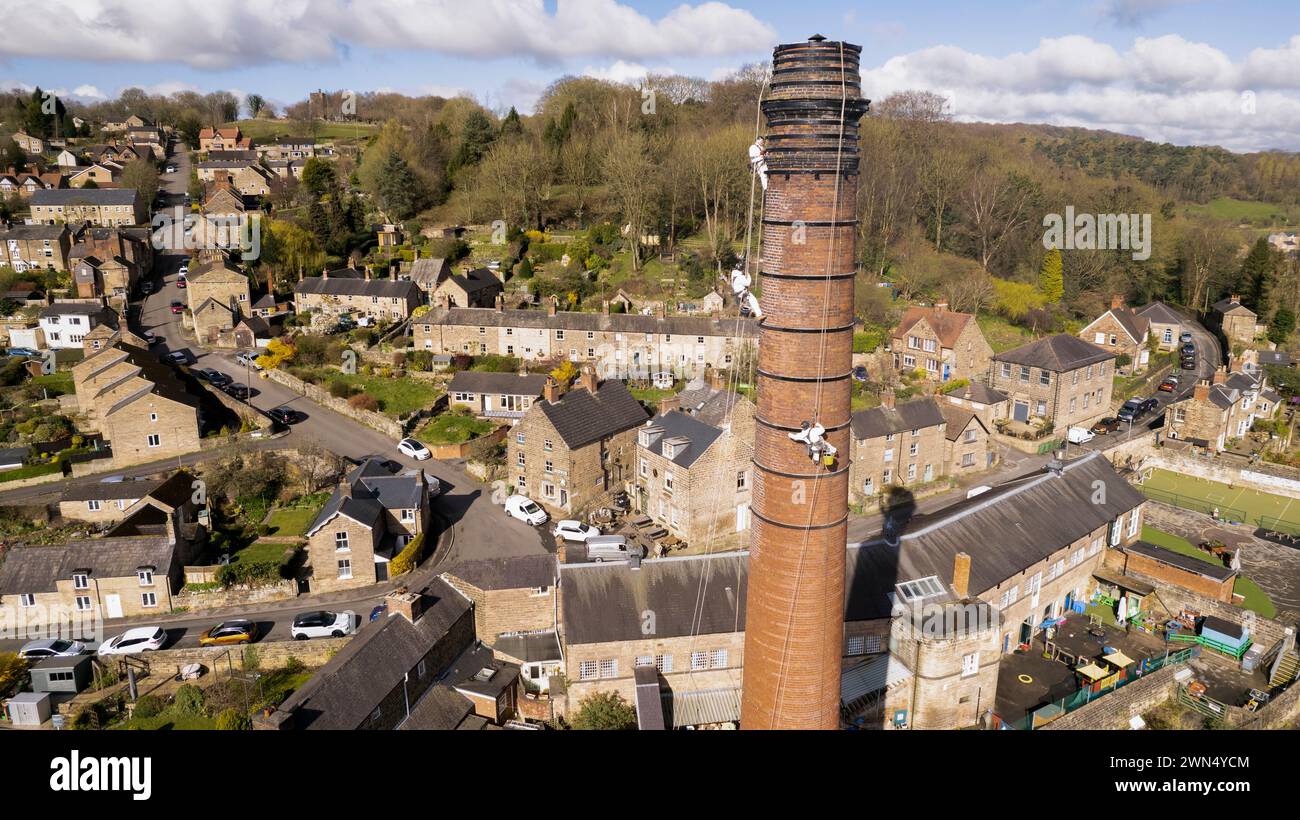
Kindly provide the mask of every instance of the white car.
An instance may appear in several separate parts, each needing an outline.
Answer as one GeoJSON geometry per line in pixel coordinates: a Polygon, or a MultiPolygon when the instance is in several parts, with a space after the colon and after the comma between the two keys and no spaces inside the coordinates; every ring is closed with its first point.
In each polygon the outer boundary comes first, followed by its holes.
{"type": "Polygon", "coordinates": [[[165,172],[167,174],[173,174],[177,172],[177,167],[174,165],[167,165],[165,172]]]}
{"type": "Polygon", "coordinates": [[[105,641],[99,648],[97,654],[101,656],[133,654],[138,652],[160,650],[168,638],[166,633],[161,627],[138,627],[129,630],[120,635],[105,641]]]}
{"type": "Polygon", "coordinates": [[[64,657],[81,655],[87,648],[82,642],[60,639],[44,639],[30,642],[24,645],[18,653],[21,658],[37,660],[52,657],[64,657]]]}
{"type": "Polygon", "coordinates": [[[549,519],[548,514],[538,505],[527,497],[520,495],[511,495],[505,503],[505,509],[508,515],[535,526],[543,524],[549,519]]]}
{"type": "Polygon", "coordinates": [[[1076,444],[1082,444],[1091,441],[1095,438],[1095,434],[1083,427],[1071,427],[1067,432],[1068,442],[1076,444]]]}
{"type": "Polygon", "coordinates": [[[431,452],[420,442],[414,439],[407,438],[400,441],[398,445],[399,452],[418,461],[422,461],[431,458],[431,452]]]}
{"type": "Polygon", "coordinates": [[[263,370],[262,366],[258,364],[256,360],[260,353],[240,353],[235,356],[235,360],[240,366],[250,367],[255,370],[263,370]]]}
{"type": "Polygon", "coordinates": [[[189,267],[188,262],[183,262],[180,266],[178,273],[179,277],[185,277],[189,271],[189,267]]]}
{"type": "Polygon", "coordinates": [[[291,628],[292,637],[296,640],[306,640],[311,638],[332,637],[343,637],[355,633],[358,626],[358,617],[355,612],[349,610],[344,612],[316,611],[301,613],[294,618],[291,628]]]}
{"type": "Polygon", "coordinates": [[[585,543],[589,538],[601,535],[600,530],[595,527],[584,524],[576,520],[560,520],[553,531],[553,535],[558,539],[569,541],[585,543]]]}

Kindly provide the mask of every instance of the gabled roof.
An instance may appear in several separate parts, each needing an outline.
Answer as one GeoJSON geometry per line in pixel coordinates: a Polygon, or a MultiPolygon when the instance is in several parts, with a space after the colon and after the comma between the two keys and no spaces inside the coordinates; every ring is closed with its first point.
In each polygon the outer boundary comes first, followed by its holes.
{"type": "Polygon", "coordinates": [[[431,287],[437,284],[441,276],[445,273],[450,273],[450,266],[445,258],[419,258],[414,261],[410,270],[410,279],[420,285],[427,287],[431,287]]]}
{"type": "Polygon", "coordinates": [[[633,428],[645,421],[650,416],[632,395],[622,381],[608,380],[599,385],[594,397],[586,388],[571,389],[554,402],[542,401],[534,403],[533,409],[543,413],[570,449],[575,449],[633,428]]]}
{"type": "Polygon", "coordinates": [[[464,274],[453,274],[449,280],[453,282],[467,294],[472,294],[501,285],[500,281],[486,268],[479,268],[464,274]]]}
{"type": "Polygon", "coordinates": [[[945,417],[937,400],[927,397],[899,404],[893,410],[882,406],[853,413],[851,424],[853,439],[863,440],[933,427],[945,424],[945,417]]]}
{"type": "Polygon", "coordinates": [[[559,311],[552,317],[544,310],[477,308],[448,308],[434,306],[416,322],[424,325],[506,327],[560,330],[613,332],[747,338],[757,338],[758,322],[750,319],[672,315],[664,317],[648,316],[637,313],[612,314],[559,311]]]}
{"type": "Polygon", "coordinates": [[[656,639],[735,632],[745,628],[748,563],[748,552],[732,552],[642,561],[639,570],[624,562],[593,564],[564,564],[560,566],[564,603],[562,607],[565,641],[571,645],[644,639],[644,612],[654,612],[656,639]],[[707,575],[708,586],[701,597],[707,575]]]}
{"type": "Polygon", "coordinates": [[[956,389],[946,395],[983,405],[993,405],[1008,401],[1008,395],[981,382],[972,381],[962,388],[956,389]]]}
{"type": "Polygon", "coordinates": [[[1103,350],[1092,344],[1069,334],[1059,334],[1037,340],[994,356],[995,361],[1031,366],[1054,372],[1066,372],[1088,365],[1116,358],[1116,354],[1103,350]]]}
{"type": "Polygon", "coordinates": [[[710,388],[702,378],[689,383],[676,397],[680,410],[690,416],[707,424],[719,427],[727,422],[738,402],[747,400],[730,390],[710,388]]]}
{"type": "Polygon", "coordinates": [[[458,371],[454,375],[446,391],[453,394],[458,392],[480,394],[540,396],[547,380],[546,374],[526,374],[468,371],[458,371]]]}
{"type": "Polygon", "coordinates": [[[951,583],[955,556],[962,551],[971,556],[970,596],[980,595],[1094,531],[1107,526],[1145,501],[1144,496],[1115,472],[1103,453],[1098,451],[1061,465],[1050,465],[1035,473],[1004,483],[968,500],[908,520],[898,533],[880,535],[849,549],[846,620],[854,621],[888,617],[891,607],[888,595],[899,582],[937,576],[946,589],[951,583]],[[1096,481],[1105,486],[1104,503],[1097,504],[1096,481]]]}
{"type": "Polygon", "coordinates": [[[417,509],[421,506],[423,481],[420,474],[392,475],[379,458],[371,458],[364,461],[348,473],[334,491],[305,534],[310,537],[338,513],[365,526],[376,527],[384,510],[417,509]],[[343,484],[351,488],[351,498],[344,495],[343,484]]]}
{"type": "Polygon", "coordinates": [[[553,586],[557,576],[557,561],[555,555],[546,553],[530,555],[459,561],[442,569],[440,574],[453,576],[483,590],[529,589],[553,586]]]}
{"type": "Polygon", "coordinates": [[[343,296],[347,295],[372,296],[383,298],[419,299],[419,288],[412,281],[383,279],[371,280],[336,277],[332,272],[330,278],[316,277],[307,278],[295,285],[295,294],[305,295],[309,294],[343,296]]]}
{"type": "Polygon", "coordinates": [[[0,594],[53,592],[57,590],[56,581],[71,578],[74,571],[87,570],[95,578],[118,578],[134,576],[139,568],[149,567],[162,572],[170,569],[174,555],[174,546],[166,536],[89,539],[73,541],[60,545],[17,547],[9,550],[0,568],[0,594]]]}
{"type": "Polygon", "coordinates": [[[1256,316],[1255,312],[1246,307],[1239,301],[1230,297],[1222,300],[1214,304],[1213,307],[1217,312],[1225,314],[1232,312],[1241,312],[1256,316]]]}
{"type": "Polygon", "coordinates": [[[1108,315],[1114,318],[1116,322],[1128,335],[1132,341],[1139,344],[1145,341],[1149,332],[1150,320],[1138,314],[1133,308],[1121,307],[1108,310],[1084,328],[1084,332],[1088,330],[1108,315]]]}
{"type": "Polygon", "coordinates": [[[670,459],[673,463],[688,470],[713,444],[724,433],[721,429],[677,410],[655,416],[650,425],[661,429],[652,436],[647,448],[650,452],[667,457],[663,447],[667,441],[684,439],[688,442],[685,447],[677,448],[677,452],[670,459]]]}
{"type": "Polygon", "coordinates": [[[1158,324],[1170,324],[1177,325],[1186,322],[1186,318],[1165,303],[1158,300],[1136,310],[1138,315],[1147,318],[1150,322],[1158,324]]]}
{"type": "Polygon", "coordinates": [[[79,205],[102,206],[135,206],[138,200],[137,190],[128,188],[78,188],[76,189],[51,189],[39,190],[33,193],[30,201],[33,206],[74,206],[79,205]]]}
{"type": "Polygon", "coordinates": [[[972,315],[933,307],[913,307],[908,309],[902,318],[899,325],[893,332],[893,338],[900,338],[906,336],[916,323],[923,319],[934,331],[944,348],[954,348],[958,338],[970,322],[976,318],[972,315]]]}
{"type": "Polygon", "coordinates": [[[988,429],[977,413],[942,401],[939,406],[946,423],[945,436],[948,441],[957,441],[963,433],[970,425],[972,421],[988,434],[988,429]]]}

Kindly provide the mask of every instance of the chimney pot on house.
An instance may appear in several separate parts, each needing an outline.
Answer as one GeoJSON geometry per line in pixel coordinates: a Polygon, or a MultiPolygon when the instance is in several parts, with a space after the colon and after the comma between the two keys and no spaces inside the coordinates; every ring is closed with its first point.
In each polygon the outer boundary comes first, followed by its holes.
{"type": "Polygon", "coordinates": [[[1239,294],[1234,293],[1230,297],[1230,301],[1235,303],[1239,303],[1241,298],[1239,294]]]}
{"type": "Polygon", "coordinates": [[[934,306],[936,310],[941,312],[947,310],[950,304],[946,301],[938,301],[934,306]]]}
{"type": "Polygon", "coordinates": [[[1121,294],[1116,294],[1112,296],[1111,305],[1111,309],[1119,309],[1125,306],[1125,297],[1121,294]]]}
{"type": "Polygon", "coordinates": [[[890,410],[894,409],[896,403],[894,390],[891,388],[887,388],[881,392],[881,406],[890,410]]]}
{"type": "Polygon", "coordinates": [[[971,556],[965,552],[958,552],[954,558],[954,562],[952,586],[954,593],[959,600],[965,600],[968,596],[971,565],[971,556]]]}
{"type": "Polygon", "coordinates": [[[560,387],[558,381],[552,377],[548,376],[543,388],[543,399],[548,402],[553,403],[558,400],[560,392],[560,387]]]}
{"type": "Polygon", "coordinates": [[[363,275],[365,281],[371,281],[371,270],[369,266],[365,266],[363,275]]]}
{"type": "Polygon", "coordinates": [[[592,364],[584,364],[580,370],[576,386],[587,389],[592,395],[596,394],[599,384],[595,368],[592,364]]]}
{"type": "Polygon", "coordinates": [[[353,497],[353,488],[351,483],[344,478],[340,483],[340,496],[345,499],[349,499],[353,497]]]}
{"type": "Polygon", "coordinates": [[[1208,400],[1209,393],[1211,385],[1209,381],[1201,380],[1194,387],[1194,401],[1203,402],[1208,400]]]}
{"type": "Polygon", "coordinates": [[[1220,366],[1213,375],[1213,384],[1222,384],[1226,382],[1228,377],[1226,366],[1220,366]]]}
{"type": "Polygon", "coordinates": [[[502,293],[498,293],[495,298],[495,309],[500,312],[504,310],[504,297],[502,293]]]}
{"type": "Polygon", "coordinates": [[[610,314],[610,304],[609,300],[602,300],[602,313],[606,315],[610,314]]]}
{"type": "Polygon", "coordinates": [[[403,616],[411,623],[416,623],[422,614],[423,608],[423,599],[419,592],[410,592],[404,587],[400,587],[384,597],[387,608],[388,616],[399,615],[403,616]]]}
{"type": "Polygon", "coordinates": [[[329,272],[327,267],[322,269],[322,278],[324,279],[328,279],[329,277],[329,272]]]}
{"type": "Polygon", "coordinates": [[[548,316],[556,316],[558,309],[558,297],[552,296],[548,305],[548,316]]]}

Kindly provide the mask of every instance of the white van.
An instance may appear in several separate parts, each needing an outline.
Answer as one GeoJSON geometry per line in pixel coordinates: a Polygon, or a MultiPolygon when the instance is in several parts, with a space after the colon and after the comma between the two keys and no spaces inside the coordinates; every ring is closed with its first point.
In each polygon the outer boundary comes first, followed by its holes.
{"type": "Polygon", "coordinates": [[[1090,441],[1094,439],[1095,435],[1087,429],[1082,427],[1070,427],[1067,433],[1068,442],[1075,444],[1082,444],[1090,441]]]}
{"type": "Polygon", "coordinates": [[[637,544],[629,545],[625,537],[620,535],[602,535],[589,538],[586,542],[588,560],[600,563],[606,561],[626,561],[632,556],[641,552],[641,547],[637,544]]]}

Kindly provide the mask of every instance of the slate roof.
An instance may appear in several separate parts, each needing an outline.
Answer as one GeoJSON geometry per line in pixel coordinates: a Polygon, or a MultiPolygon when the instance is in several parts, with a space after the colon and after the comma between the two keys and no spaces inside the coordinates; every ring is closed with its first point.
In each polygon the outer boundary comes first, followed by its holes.
{"type": "Polygon", "coordinates": [[[675,410],[656,416],[650,423],[655,427],[662,428],[661,432],[652,435],[647,450],[664,457],[664,443],[671,439],[682,437],[689,439],[689,444],[684,448],[679,448],[670,461],[685,469],[689,469],[723,433],[722,429],[692,417],[680,411],[675,410]]]}
{"type": "Polygon", "coordinates": [[[674,315],[663,317],[635,314],[612,314],[559,311],[552,317],[545,310],[441,307],[436,306],[418,320],[418,324],[476,327],[506,327],[561,330],[637,333],[757,338],[758,324],[756,320],[674,315]]]}
{"type": "Polygon", "coordinates": [[[684,413],[707,424],[720,427],[727,421],[738,402],[745,399],[730,390],[710,388],[701,378],[690,383],[676,397],[679,409],[684,413]]]}
{"type": "Polygon", "coordinates": [[[86,484],[74,484],[66,488],[61,495],[61,501],[76,502],[95,500],[104,501],[127,500],[137,500],[145,497],[165,483],[165,479],[136,478],[115,482],[98,482],[86,484]]]}
{"type": "Polygon", "coordinates": [[[1213,305],[1214,310],[1225,314],[1230,312],[1243,311],[1252,315],[1257,315],[1252,311],[1243,305],[1239,300],[1235,300],[1231,298],[1226,298],[1221,300],[1213,305]]]}
{"type": "Polygon", "coordinates": [[[563,622],[566,643],[572,645],[644,639],[643,613],[648,610],[655,612],[655,633],[658,639],[693,635],[727,633],[744,629],[748,554],[743,551],[702,556],[648,560],[634,570],[626,563],[582,564],[561,564],[561,584],[564,591],[563,622]],[[708,582],[699,612],[696,606],[706,573],[708,582]]]}
{"type": "Polygon", "coordinates": [[[463,393],[509,395],[540,396],[547,379],[547,374],[526,374],[465,371],[456,372],[447,388],[447,393],[463,393]]]}
{"type": "Polygon", "coordinates": [[[88,570],[93,578],[118,578],[134,576],[140,567],[152,567],[160,573],[170,571],[174,556],[174,546],[164,537],[103,538],[72,541],[61,545],[10,548],[0,568],[0,594],[56,592],[56,580],[69,579],[75,570],[88,570]]]}
{"type": "Polygon", "coordinates": [[[1258,362],[1260,366],[1272,365],[1285,366],[1291,366],[1293,362],[1292,358],[1289,352],[1285,351],[1260,351],[1258,354],[1258,362]]]}
{"type": "Polygon", "coordinates": [[[528,589],[554,586],[557,576],[557,562],[555,554],[546,553],[533,555],[459,561],[441,570],[441,574],[453,576],[480,589],[491,591],[515,589],[528,589]]]}
{"type": "Polygon", "coordinates": [[[343,481],[351,487],[351,497],[344,497],[342,485],[335,487],[330,497],[305,534],[311,536],[338,512],[366,526],[375,527],[384,510],[419,509],[421,497],[420,477],[415,475],[392,475],[382,464],[380,459],[372,458],[361,463],[346,475],[343,481]]]}
{"type": "Polygon", "coordinates": [[[1103,350],[1088,342],[1068,334],[1058,334],[1053,336],[1034,341],[994,356],[995,361],[1026,365],[1055,372],[1066,372],[1085,366],[1116,358],[1116,354],[1103,350]]]}
{"type": "Polygon", "coordinates": [[[79,188],[77,189],[51,189],[39,190],[33,193],[30,201],[33,206],[56,206],[79,205],[114,206],[134,206],[138,198],[136,190],[127,188],[79,188]]]}
{"type": "Polygon", "coordinates": [[[41,318],[71,316],[90,316],[105,324],[117,324],[117,314],[97,301],[90,302],[58,302],[43,307],[39,314],[41,318]]]}
{"type": "Polygon", "coordinates": [[[981,382],[971,382],[964,388],[955,390],[947,395],[984,405],[993,405],[1008,401],[1008,395],[981,382]]]}
{"type": "Polygon", "coordinates": [[[894,409],[889,409],[883,406],[860,411],[852,415],[851,428],[854,439],[862,440],[937,426],[945,423],[945,418],[938,401],[932,398],[922,398],[896,405],[894,409]]]}
{"type": "Polygon", "coordinates": [[[473,703],[463,695],[442,684],[438,684],[429,688],[412,707],[409,717],[399,728],[403,730],[422,730],[439,731],[456,729],[473,711],[473,703]]]}
{"type": "Polygon", "coordinates": [[[1182,324],[1187,321],[1185,317],[1161,301],[1155,301],[1145,306],[1137,309],[1137,314],[1148,319],[1151,323],[1164,324],[1182,324]]]}
{"type": "Polygon", "coordinates": [[[1150,320],[1140,315],[1132,308],[1123,307],[1121,308],[1113,308],[1107,312],[1126,330],[1133,341],[1141,343],[1146,340],[1150,327],[1150,320]]]}
{"type": "MultiPolygon", "coordinates": [[[[363,724],[375,708],[436,645],[443,641],[464,641],[465,645],[447,647],[457,653],[473,641],[473,629],[453,634],[449,631],[471,608],[471,602],[442,580],[434,578],[420,591],[425,609],[413,624],[400,614],[390,614],[366,625],[302,687],[291,695],[279,709],[294,712],[294,727],[301,729],[355,729],[363,724]]],[[[432,675],[444,671],[434,669],[432,675]]]]}
{"type": "Polygon", "coordinates": [[[937,576],[946,588],[951,582],[955,555],[961,551],[971,555],[970,595],[977,596],[1090,533],[1107,526],[1145,501],[1144,496],[1118,475],[1100,451],[1005,483],[981,494],[935,512],[914,517],[895,535],[880,535],[864,543],[850,545],[847,564],[846,620],[853,621],[887,617],[892,607],[887,596],[899,582],[937,576]],[[1097,480],[1106,487],[1105,504],[1093,504],[1097,480]]]}
{"type": "Polygon", "coordinates": [[[479,268],[463,274],[453,274],[449,279],[469,295],[500,285],[500,280],[486,268],[479,268]]]}
{"type": "Polygon", "coordinates": [[[975,412],[942,401],[939,406],[946,423],[945,436],[948,441],[957,441],[970,424],[972,420],[987,433],[988,429],[983,422],[975,412]]]}
{"type": "Polygon", "coordinates": [[[635,427],[645,421],[650,416],[632,395],[622,381],[607,380],[599,386],[594,396],[585,388],[571,389],[554,402],[540,401],[532,406],[543,413],[569,448],[575,449],[635,427]]]}
{"type": "Polygon", "coordinates": [[[295,285],[295,293],[299,294],[376,296],[382,298],[418,298],[418,288],[412,281],[383,279],[371,280],[348,278],[339,278],[332,272],[330,278],[317,277],[307,278],[295,285]]]}
{"type": "Polygon", "coordinates": [[[1124,549],[1128,552],[1138,554],[1185,571],[1219,581],[1223,581],[1236,575],[1236,572],[1219,564],[1212,563],[1189,556],[1143,541],[1139,541],[1124,549]]]}
{"type": "Polygon", "coordinates": [[[447,261],[443,258],[416,258],[410,269],[410,279],[420,285],[431,288],[437,284],[440,275],[445,269],[450,270],[447,261]]]}
{"type": "Polygon", "coordinates": [[[67,225],[61,223],[56,225],[42,224],[12,224],[6,227],[0,227],[0,240],[14,239],[19,240],[58,240],[67,229],[67,225]]]}
{"type": "Polygon", "coordinates": [[[974,320],[974,315],[931,307],[912,307],[905,312],[898,327],[893,331],[892,337],[896,339],[905,337],[917,322],[924,319],[936,334],[944,348],[954,348],[960,335],[969,323],[974,320]]]}
{"type": "Polygon", "coordinates": [[[510,635],[498,637],[493,647],[496,652],[526,663],[557,661],[562,659],[558,636],[554,630],[510,635]]]}

